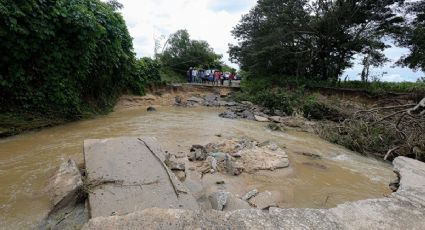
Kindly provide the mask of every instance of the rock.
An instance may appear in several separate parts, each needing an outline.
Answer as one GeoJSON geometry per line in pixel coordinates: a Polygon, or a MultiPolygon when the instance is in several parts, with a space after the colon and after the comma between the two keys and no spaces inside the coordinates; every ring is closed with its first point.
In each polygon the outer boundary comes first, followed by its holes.
{"type": "Polygon", "coordinates": [[[200,104],[204,101],[204,99],[197,97],[191,96],[193,97],[188,98],[187,100],[188,102],[192,102],[200,104]]]}
{"type": "Polygon", "coordinates": [[[194,150],[199,149],[205,152],[206,152],[206,150],[204,146],[200,145],[192,145],[190,151],[196,151],[194,150]]]}
{"type": "Polygon", "coordinates": [[[196,155],[195,151],[192,151],[188,153],[187,156],[188,160],[191,161],[195,161],[196,159],[196,155]]]}
{"type": "Polygon", "coordinates": [[[182,102],[182,98],[180,96],[176,96],[175,99],[175,103],[177,104],[181,104],[182,102]]]}
{"type": "Polygon", "coordinates": [[[257,189],[253,189],[255,190],[252,190],[246,193],[241,199],[247,201],[254,197],[258,194],[258,190],[257,189]]]}
{"type": "Polygon", "coordinates": [[[207,152],[205,148],[201,145],[193,145],[190,150],[191,151],[188,155],[188,157],[189,161],[193,161],[197,160],[198,161],[202,161],[206,159],[207,157],[207,152]]]}
{"type": "Polygon", "coordinates": [[[227,171],[229,174],[237,176],[243,173],[245,169],[245,168],[242,162],[233,161],[231,157],[226,158],[225,167],[227,171]]]}
{"type": "Polygon", "coordinates": [[[210,156],[208,156],[206,160],[210,165],[211,169],[215,171],[213,172],[217,171],[217,161],[214,157],[210,156]]]}
{"type": "Polygon", "coordinates": [[[207,153],[204,151],[200,149],[196,149],[195,152],[195,159],[198,161],[202,161],[206,159],[207,157],[207,153]]]}
{"type": "Polygon", "coordinates": [[[228,197],[228,200],[226,205],[224,206],[223,211],[230,211],[246,209],[251,209],[251,207],[248,202],[245,201],[240,199],[232,194],[231,193],[228,197]]]}
{"type": "Polygon", "coordinates": [[[210,156],[211,156],[217,160],[217,162],[222,162],[226,160],[227,156],[227,154],[222,152],[217,152],[215,153],[211,153],[210,156]]]}
{"type": "Polygon", "coordinates": [[[177,159],[175,155],[169,154],[164,162],[168,167],[170,169],[174,171],[185,171],[185,164],[186,163],[177,161],[177,159]]]}
{"type": "Polygon", "coordinates": [[[156,110],[157,109],[151,106],[147,108],[147,111],[150,112],[155,112],[156,110]]]}
{"type": "Polygon", "coordinates": [[[269,122],[269,119],[268,118],[256,115],[254,115],[255,120],[261,122],[269,122]]]}
{"type": "Polygon", "coordinates": [[[231,111],[226,111],[218,115],[221,116],[219,117],[230,119],[235,119],[239,117],[236,115],[237,114],[231,111]]]}
{"type": "Polygon", "coordinates": [[[50,181],[48,188],[49,197],[51,204],[54,209],[59,209],[69,205],[74,205],[77,201],[78,196],[81,189],[82,189],[83,183],[81,174],[74,160],[70,159],[67,161],[62,163],[50,181]]]}
{"type": "Polygon", "coordinates": [[[253,206],[259,209],[264,210],[262,209],[267,209],[271,207],[277,207],[277,203],[274,200],[271,192],[267,191],[266,191],[258,194],[254,197],[249,200],[249,203],[253,206]]]}
{"type": "Polygon", "coordinates": [[[214,210],[222,211],[227,203],[228,202],[228,198],[230,195],[230,193],[220,190],[216,192],[215,192],[208,196],[209,202],[210,200],[211,205],[214,210]]]}
{"type": "Polygon", "coordinates": [[[237,104],[236,102],[230,101],[231,102],[225,101],[219,101],[218,104],[220,106],[228,106],[226,107],[236,106],[237,104]]]}
{"type": "Polygon", "coordinates": [[[205,102],[210,103],[214,103],[219,101],[220,96],[216,94],[209,94],[205,96],[204,97],[205,102]]]}
{"type": "Polygon", "coordinates": [[[270,119],[270,120],[276,123],[282,123],[282,117],[278,116],[272,116],[268,118],[270,119]]]}
{"type": "Polygon", "coordinates": [[[247,119],[250,120],[255,120],[255,116],[254,115],[251,111],[247,110],[245,110],[241,113],[240,114],[241,118],[247,119]]]}

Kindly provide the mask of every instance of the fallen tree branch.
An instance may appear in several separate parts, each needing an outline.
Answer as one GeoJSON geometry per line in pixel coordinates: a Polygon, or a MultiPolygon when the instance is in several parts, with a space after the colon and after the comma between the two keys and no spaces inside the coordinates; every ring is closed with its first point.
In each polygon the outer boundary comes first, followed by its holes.
{"type": "Polygon", "coordinates": [[[384,160],[387,160],[391,153],[392,153],[398,149],[402,147],[401,146],[397,146],[393,148],[388,151],[384,157],[384,160]]]}

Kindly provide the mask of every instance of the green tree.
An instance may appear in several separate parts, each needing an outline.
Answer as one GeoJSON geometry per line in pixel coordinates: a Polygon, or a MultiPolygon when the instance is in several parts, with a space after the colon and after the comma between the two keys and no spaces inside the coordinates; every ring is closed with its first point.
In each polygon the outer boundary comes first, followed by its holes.
{"type": "Polygon", "coordinates": [[[407,17],[408,17],[413,19],[407,23],[404,28],[404,33],[399,34],[398,41],[400,45],[409,49],[410,53],[399,61],[399,64],[406,66],[413,69],[419,69],[425,72],[425,1],[421,0],[410,4],[407,11],[408,13],[407,17]]]}
{"type": "Polygon", "coordinates": [[[139,83],[138,79],[134,73],[136,66],[132,43],[132,39],[129,34],[125,23],[120,13],[115,11],[123,6],[114,0],[106,3],[97,0],[1,0],[0,8],[0,112],[13,108],[43,112],[52,112],[70,117],[78,116],[88,108],[104,108],[109,105],[118,93],[126,89],[130,85],[139,83]]]}
{"type": "Polygon", "coordinates": [[[176,71],[182,73],[186,71],[189,67],[212,68],[218,67],[222,64],[220,60],[222,56],[215,53],[213,49],[209,45],[206,41],[195,40],[191,40],[189,33],[185,30],[180,30],[175,33],[171,35],[167,42],[167,46],[163,53],[159,55],[159,59],[160,59],[163,66],[171,68],[176,71]]]}
{"type": "Polygon", "coordinates": [[[370,54],[372,50],[374,55],[386,48],[381,38],[395,28],[403,20],[393,12],[392,7],[396,4],[401,4],[403,0],[385,0],[381,1],[363,0],[319,0],[315,1],[301,0],[259,0],[257,4],[248,14],[243,16],[241,21],[234,29],[232,33],[238,41],[237,45],[230,46],[229,53],[232,61],[239,63],[244,70],[265,74],[304,77],[317,80],[337,80],[345,69],[352,66],[352,62],[354,54],[370,54]]]}

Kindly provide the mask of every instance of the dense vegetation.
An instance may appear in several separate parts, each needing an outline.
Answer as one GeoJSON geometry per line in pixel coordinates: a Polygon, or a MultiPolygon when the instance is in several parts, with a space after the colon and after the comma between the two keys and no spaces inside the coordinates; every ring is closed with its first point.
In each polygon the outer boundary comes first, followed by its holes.
{"type": "Polygon", "coordinates": [[[331,80],[336,81],[345,69],[352,66],[352,58],[357,54],[369,56],[377,65],[383,61],[383,56],[381,52],[386,46],[382,38],[387,34],[399,31],[399,24],[404,20],[392,10],[394,4],[401,4],[403,0],[385,0],[381,1],[361,0],[321,0],[317,1],[297,0],[259,0],[257,4],[248,14],[243,16],[241,22],[234,28],[233,35],[240,43],[229,47],[232,60],[240,64],[242,69],[264,75],[274,74],[293,78],[300,77],[317,80],[331,80]]]}
{"type": "Polygon", "coordinates": [[[190,67],[197,68],[221,68],[222,64],[220,60],[223,56],[216,54],[206,41],[196,40],[190,39],[189,33],[185,30],[180,30],[175,33],[171,35],[167,42],[165,50],[160,54],[157,55],[162,64],[165,69],[172,70],[181,74],[184,74],[190,67]]]}
{"type": "Polygon", "coordinates": [[[143,93],[144,84],[155,76],[159,79],[159,72],[154,72],[158,67],[157,62],[147,59],[136,60],[132,45],[132,41],[122,16],[116,11],[122,6],[115,1],[103,2],[99,0],[47,0],[43,1],[31,0],[5,0],[0,2],[0,110],[2,118],[2,127],[13,124],[15,119],[24,119],[23,123],[38,123],[31,121],[43,119],[49,124],[51,120],[56,118],[62,120],[76,119],[89,113],[98,112],[110,108],[119,93],[126,91],[131,91],[138,94],[143,93]]]}

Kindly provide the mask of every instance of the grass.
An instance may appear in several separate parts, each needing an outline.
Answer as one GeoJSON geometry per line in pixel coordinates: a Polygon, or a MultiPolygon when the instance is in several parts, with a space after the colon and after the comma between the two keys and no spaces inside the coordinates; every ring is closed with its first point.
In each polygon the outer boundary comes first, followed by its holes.
{"type": "Polygon", "coordinates": [[[365,91],[370,94],[391,93],[421,93],[425,94],[425,82],[386,82],[376,81],[372,82],[352,81],[340,81],[336,82],[328,81],[316,81],[309,79],[298,78],[285,76],[253,76],[248,74],[248,78],[242,83],[242,87],[246,90],[250,90],[254,92],[259,89],[274,88],[287,88],[291,89],[302,88],[311,88],[326,87],[344,89],[355,89],[365,91]]]}

